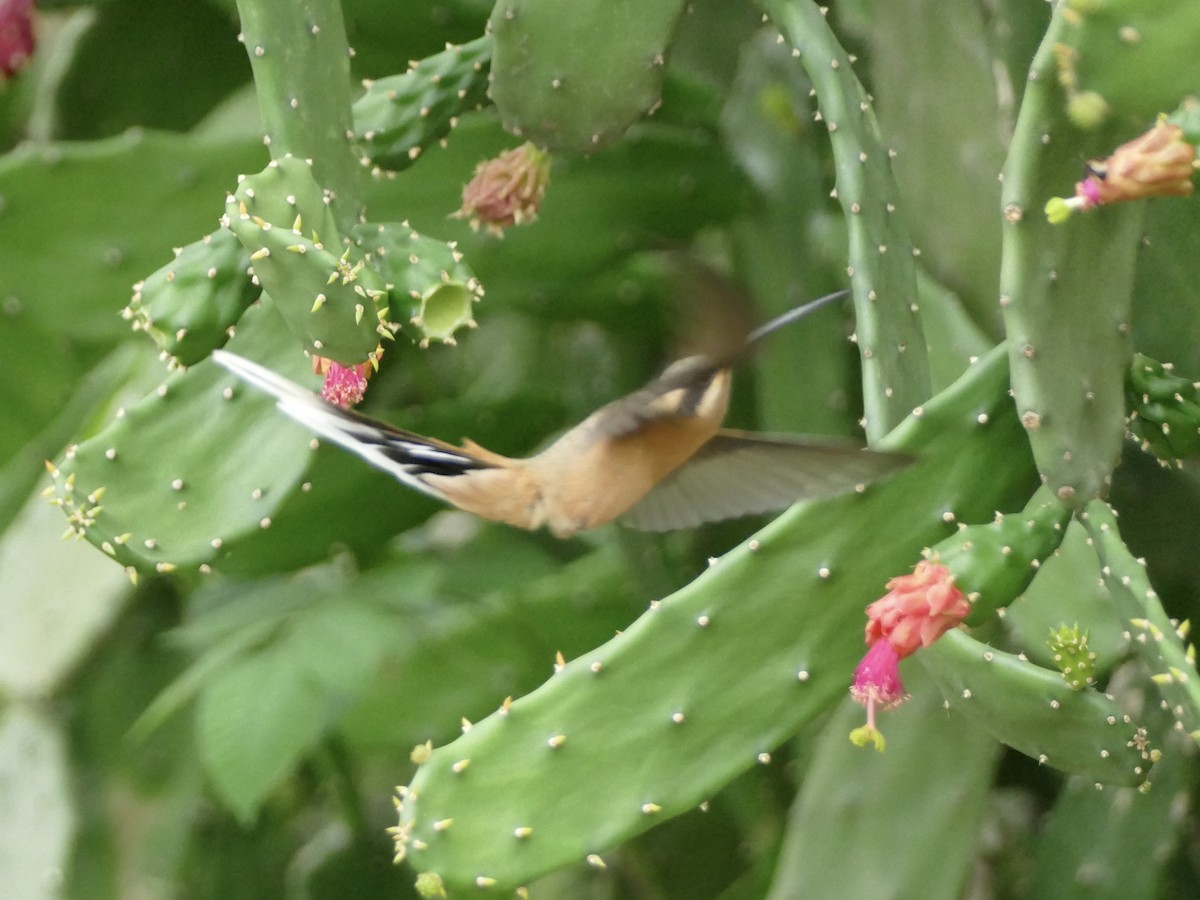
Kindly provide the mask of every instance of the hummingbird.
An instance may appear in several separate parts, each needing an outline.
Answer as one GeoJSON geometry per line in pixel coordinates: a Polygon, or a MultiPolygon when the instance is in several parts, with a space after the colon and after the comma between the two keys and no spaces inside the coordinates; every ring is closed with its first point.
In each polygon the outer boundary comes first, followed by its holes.
{"type": "Polygon", "coordinates": [[[785,509],[796,502],[851,491],[899,470],[912,460],[904,455],[866,450],[856,443],[721,428],[730,400],[732,370],[769,334],[848,294],[840,291],[799,306],[736,338],[734,349],[688,356],[674,362],[645,386],[600,408],[534,455],[520,459],[495,453],[466,438],[460,446],[407,431],[340,407],[256,363],[224,350],[213,351],[213,359],[242,380],[274,397],[277,407],[286,415],[418,491],[483,518],[530,530],[544,527],[562,539],[614,521],[648,532],[694,527],[707,522],[785,509]]]}

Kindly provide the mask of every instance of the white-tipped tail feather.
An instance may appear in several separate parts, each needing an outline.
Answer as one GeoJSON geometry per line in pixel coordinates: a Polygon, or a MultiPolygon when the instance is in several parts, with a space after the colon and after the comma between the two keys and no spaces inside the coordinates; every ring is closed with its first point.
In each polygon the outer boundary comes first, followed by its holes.
{"type": "Polygon", "coordinates": [[[216,350],[211,354],[215,362],[252,386],[274,397],[278,408],[289,417],[326,439],[358,455],[373,466],[386,472],[412,488],[439,499],[444,499],[441,493],[423,480],[424,475],[452,476],[483,468],[489,468],[488,464],[451,445],[413,433],[404,431],[326,402],[314,393],[260,365],[228,351],[216,350]]]}

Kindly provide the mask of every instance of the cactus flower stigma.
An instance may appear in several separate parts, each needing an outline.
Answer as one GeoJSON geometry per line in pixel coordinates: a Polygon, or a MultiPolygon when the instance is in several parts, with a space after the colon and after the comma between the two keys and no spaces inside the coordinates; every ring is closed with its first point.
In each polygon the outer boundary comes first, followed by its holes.
{"type": "Polygon", "coordinates": [[[33,0],[0,0],[0,83],[20,70],[28,60],[33,51],[35,44],[33,29],[33,0]]]}
{"type": "Polygon", "coordinates": [[[495,235],[502,236],[506,228],[535,220],[549,181],[550,158],[548,153],[527,142],[477,166],[473,177],[463,190],[461,208],[454,215],[459,218],[467,218],[474,231],[482,226],[495,235]]]}
{"type": "Polygon", "coordinates": [[[887,583],[888,593],[867,607],[866,641],[872,645],[884,638],[896,651],[901,659],[923,646],[928,646],[942,634],[960,623],[970,610],[970,604],[960,589],[954,586],[951,572],[946,566],[922,560],[911,573],[893,578],[887,583]]]}
{"type": "Polygon", "coordinates": [[[1086,211],[1103,204],[1165,196],[1189,196],[1194,190],[1192,177],[1197,167],[1195,147],[1185,139],[1183,129],[1161,117],[1153,128],[1116,149],[1109,158],[1088,163],[1088,177],[1076,184],[1074,196],[1069,198],[1052,198],[1046,205],[1046,214],[1052,225],[1063,222],[1075,211],[1086,211]]]}
{"type": "Polygon", "coordinates": [[[890,709],[903,703],[907,697],[898,669],[899,655],[887,640],[877,640],[869,649],[856,669],[851,690],[852,697],[867,709],[867,721],[865,725],[853,730],[849,739],[860,748],[871,742],[878,751],[884,751],[885,741],[875,722],[876,710],[890,709]]]}
{"type": "Polygon", "coordinates": [[[347,367],[328,358],[313,356],[313,373],[324,375],[324,381],[321,392],[322,398],[343,408],[349,408],[358,404],[363,400],[369,377],[377,367],[377,355],[363,363],[347,367]]]}

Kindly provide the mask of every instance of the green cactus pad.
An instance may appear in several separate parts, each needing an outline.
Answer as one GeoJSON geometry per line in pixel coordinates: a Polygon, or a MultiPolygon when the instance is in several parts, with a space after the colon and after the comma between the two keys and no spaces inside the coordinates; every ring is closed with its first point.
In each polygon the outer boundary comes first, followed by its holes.
{"type": "Polygon", "coordinates": [[[968,624],[976,625],[990,617],[995,610],[1012,602],[1032,581],[1040,565],[1061,544],[1071,512],[1047,490],[1042,487],[1020,513],[996,514],[994,521],[984,524],[961,526],[958,533],[936,545],[929,554],[932,561],[946,565],[953,574],[955,583],[972,601],[972,610],[967,620],[968,624]]]}
{"type": "MultiPolygon", "coordinates": [[[[259,0],[237,3],[242,39],[252,68],[260,110],[272,159],[281,160],[288,156],[311,161],[316,180],[328,190],[334,220],[346,230],[361,216],[360,184],[364,176],[352,147],[353,124],[351,106],[350,60],[341,3],[319,2],[299,6],[291,0],[259,0]]],[[[331,242],[334,232],[321,232],[331,242]]]]}
{"type": "Polygon", "coordinates": [[[619,139],[631,124],[658,104],[668,45],[685,4],[682,0],[577,0],[567,6],[555,0],[499,0],[489,21],[494,43],[490,95],[499,110],[503,123],[511,132],[552,150],[590,152],[619,139]]]}
{"type": "Polygon", "coordinates": [[[897,442],[908,449],[926,448],[914,466],[864,493],[804,506],[720,560],[700,579],[647,612],[614,640],[568,663],[538,690],[472,726],[459,740],[434,750],[407,790],[397,834],[398,847],[420,873],[436,873],[451,891],[485,885],[500,892],[524,883],[541,872],[584,859],[699,803],[741,769],[753,765],[848,689],[853,665],[862,652],[862,610],[891,576],[907,567],[923,542],[945,533],[950,509],[965,518],[1009,501],[1010,486],[1025,484],[1031,473],[1006,390],[1003,352],[993,354],[932,403],[897,442]],[[992,414],[985,426],[977,416],[982,407],[992,414]]]}
{"type": "Polygon", "coordinates": [[[818,99],[820,117],[828,129],[837,167],[836,193],[846,215],[850,239],[849,268],[855,296],[856,339],[862,359],[864,408],[867,437],[876,440],[902,420],[931,394],[927,351],[916,304],[917,288],[913,246],[901,214],[897,212],[898,190],[890,168],[890,154],[881,137],[867,94],[854,73],[850,56],[841,47],[817,5],[786,0],[768,0],[763,5],[809,73],[818,99]]]}
{"type": "Polygon", "coordinates": [[[403,307],[403,318],[399,310],[393,311],[392,318],[400,320],[402,327],[424,346],[433,340],[454,344],[454,334],[460,327],[474,327],[473,305],[483,297],[483,288],[464,261],[455,245],[420,235],[406,223],[369,224],[358,226],[352,233],[356,245],[389,284],[394,303],[403,307]]]}
{"type": "Polygon", "coordinates": [[[952,630],[915,655],[941,688],[949,709],[970,717],[999,740],[1048,766],[1082,775],[1099,784],[1136,785],[1144,781],[1151,761],[1137,740],[1138,728],[1111,698],[1094,690],[1075,690],[1067,685],[1059,672],[1039,667],[1021,656],[1003,652],[978,641],[960,630],[952,630]]]}
{"type": "Polygon", "coordinates": [[[1087,529],[1102,566],[1102,574],[1118,613],[1127,623],[1131,639],[1130,645],[1150,670],[1152,679],[1182,730],[1200,744],[1200,675],[1196,670],[1194,646],[1187,642],[1190,622],[1177,623],[1169,618],[1147,576],[1144,562],[1133,557],[1120,535],[1115,513],[1104,501],[1092,501],[1080,517],[1087,529]]]}
{"type": "Polygon", "coordinates": [[[256,278],[308,352],[348,365],[360,364],[373,354],[381,340],[393,337],[386,323],[387,291],[383,278],[363,261],[356,248],[342,242],[325,194],[312,177],[309,165],[299,159],[287,157],[270,163],[262,172],[242,179],[235,194],[229,197],[224,223],[250,252],[256,278]]]}
{"type": "MultiPolygon", "coordinates": [[[[82,536],[128,568],[164,572],[206,566],[219,556],[226,541],[269,526],[275,509],[298,484],[310,461],[309,436],[299,429],[280,430],[267,398],[253,392],[243,401],[224,372],[206,361],[168,378],[155,392],[125,411],[99,433],[67,451],[54,474],[54,501],[63,507],[74,535],[82,536]]],[[[294,376],[302,357],[277,337],[284,324],[272,309],[254,306],[246,312],[229,346],[294,376]]]]}
{"type": "Polygon", "coordinates": [[[1076,2],[1067,2],[1068,14],[1064,16],[1068,27],[1063,31],[1060,55],[1060,77],[1071,86],[1068,99],[1075,104],[1079,98],[1096,105],[1101,115],[1076,122],[1082,126],[1097,123],[1110,115],[1139,123],[1153,118],[1157,113],[1173,108],[1183,96],[1194,95],[1200,90],[1200,16],[1193,0],[1102,0],[1098,2],[1076,2]]]}
{"type": "Polygon", "coordinates": [[[249,276],[249,254],[231,232],[221,229],[177,251],[175,259],[135,285],[135,294],[123,314],[136,330],[145,331],[176,364],[189,365],[201,360],[226,340],[228,331],[258,294],[249,276]]]}
{"type": "Polygon", "coordinates": [[[1142,354],[1135,354],[1126,386],[1130,412],[1128,426],[1133,435],[1141,441],[1142,449],[1164,460],[1176,460],[1200,454],[1200,388],[1197,384],[1175,373],[1171,366],[1162,364],[1142,354]]]}
{"type": "Polygon", "coordinates": [[[368,163],[372,166],[394,171],[402,170],[412,164],[423,150],[448,134],[462,113],[479,107],[485,102],[492,47],[491,36],[485,36],[460,46],[449,45],[442,52],[413,63],[405,73],[367,82],[365,94],[354,103],[353,110],[356,137],[368,163]]]}
{"type": "Polygon", "coordinates": [[[1080,159],[1104,154],[1112,145],[1112,136],[1093,136],[1084,141],[1066,120],[1061,89],[1055,80],[1054,49],[1063,29],[1060,6],[1033,64],[1002,180],[1003,242],[1000,300],[1008,337],[1013,392],[1040,470],[1048,486],[1064,502],[1078,508],[1106,492],[1113,468],[1119,457],[1125,433],[1124,381],[1130,358],[1130,312],[1133,280],[1144,206],[1138,203],[1114,204],[1060,226],[1051,226],[1040,212],[1048,198],[1078,177],[1080,159]]]}

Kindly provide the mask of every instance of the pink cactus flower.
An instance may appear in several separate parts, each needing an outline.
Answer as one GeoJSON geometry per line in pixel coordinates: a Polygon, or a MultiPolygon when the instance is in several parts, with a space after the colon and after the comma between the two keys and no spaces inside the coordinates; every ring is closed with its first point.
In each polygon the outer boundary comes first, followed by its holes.
{"type": "Polygon", "coordinates": [[[955,585],[948,567],[922,560],[911,574],[896,577],[887,582],[888,594],[867,607],[866,642],[871,645],[882,639],[890,643],[900,658],[906,657],[920,647],[929,645],[946,631],[958,625],[970,610],[970,603],[955,585]]]}

